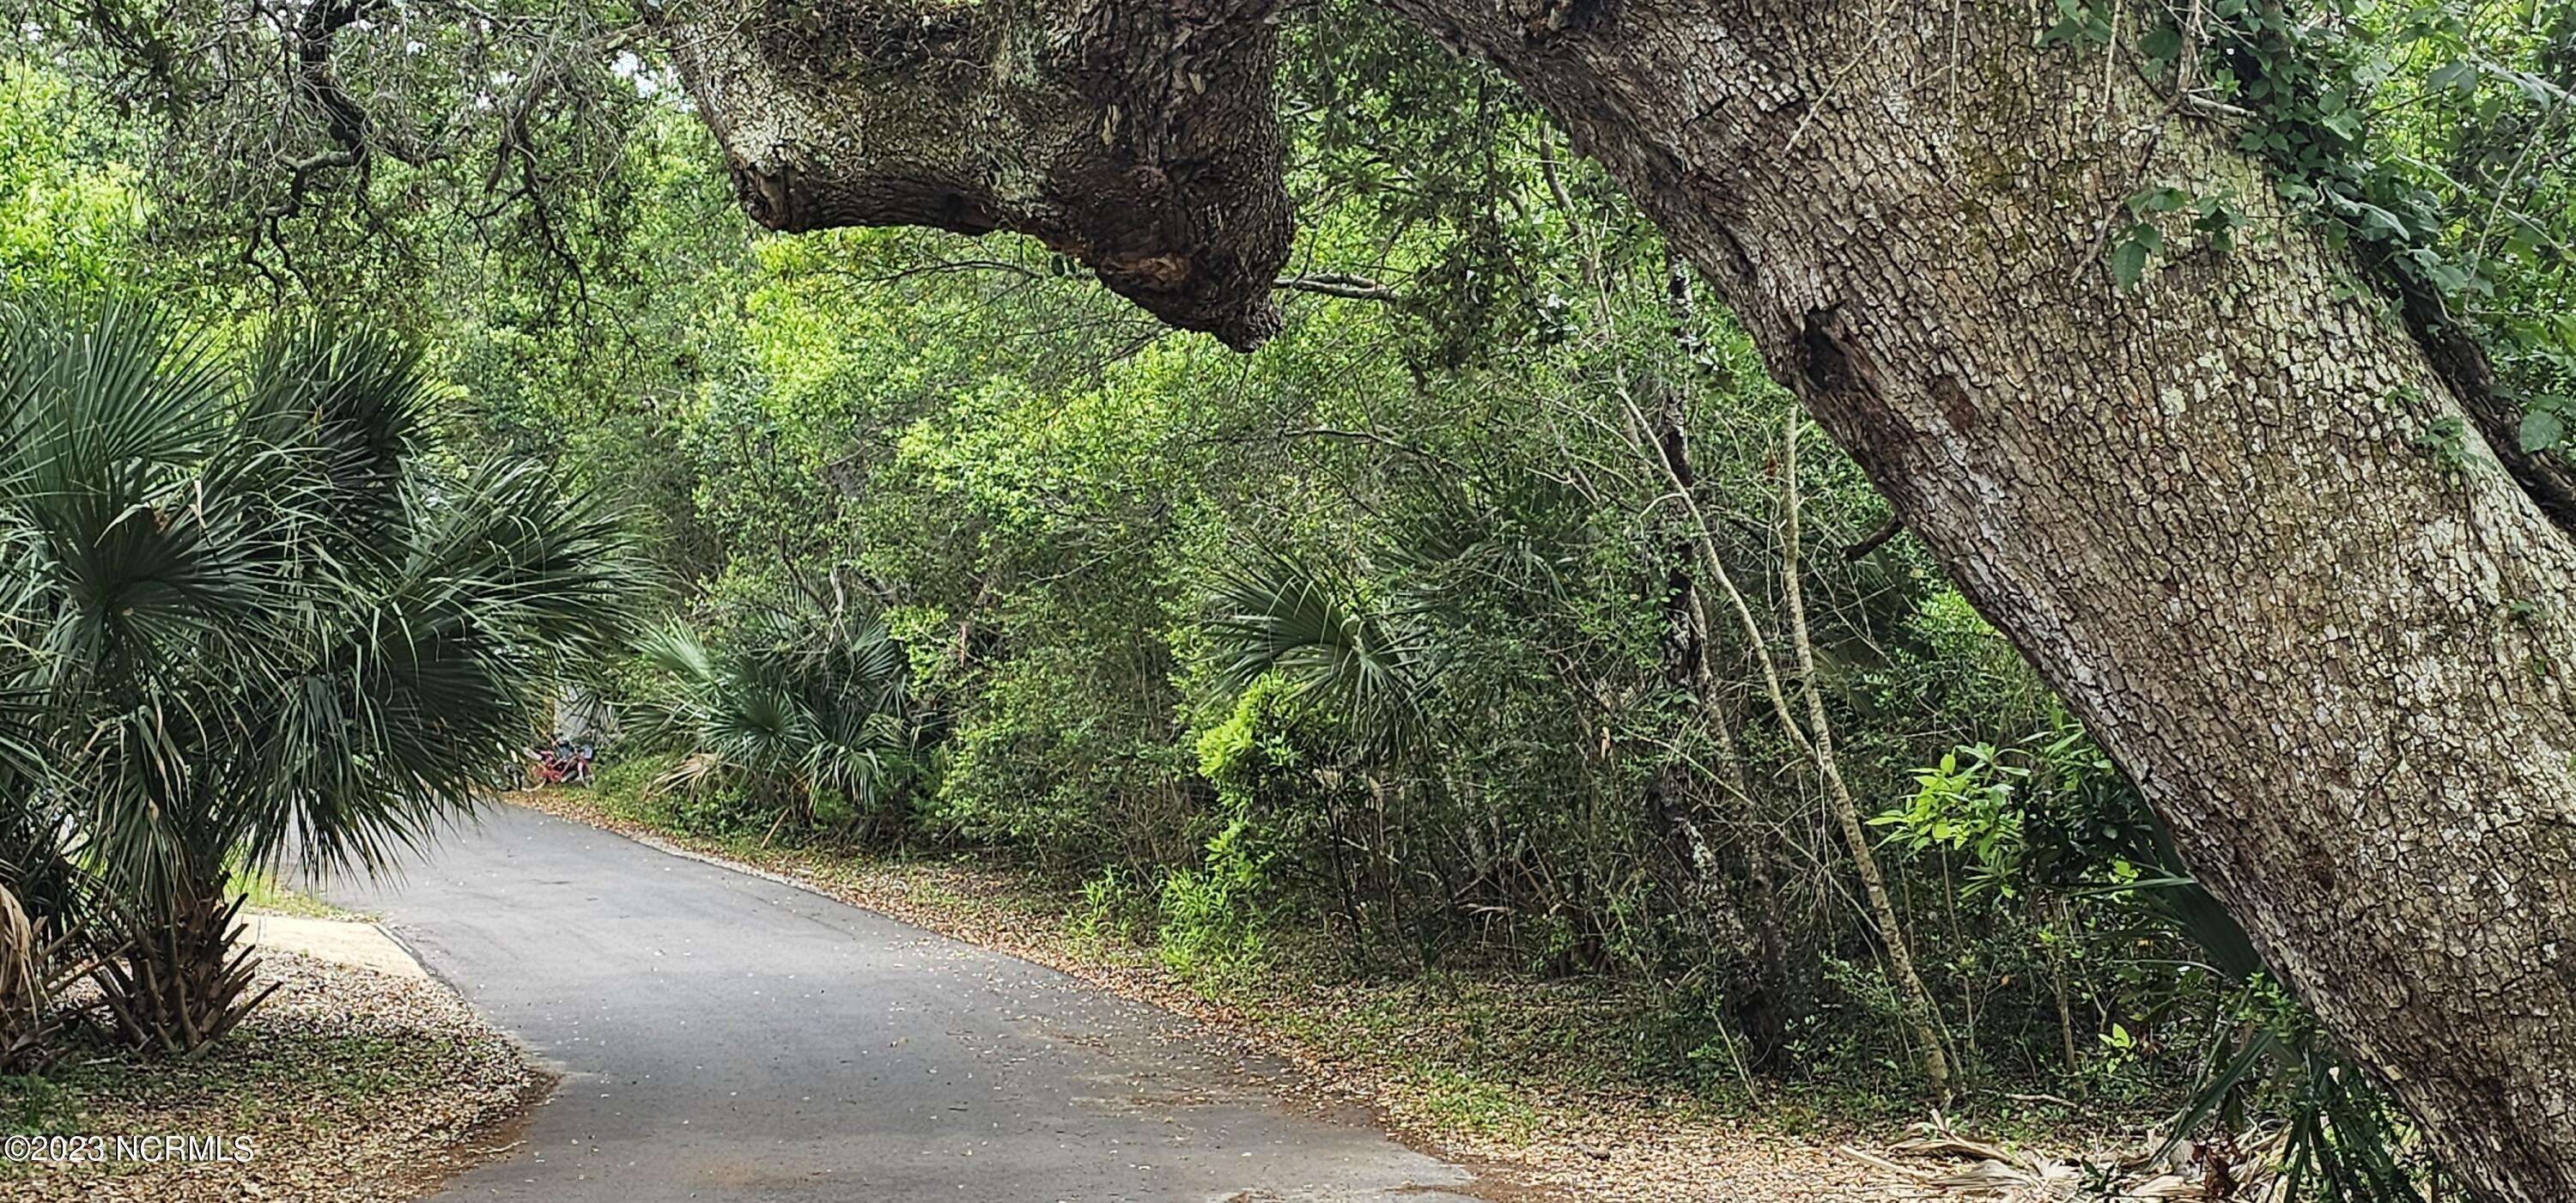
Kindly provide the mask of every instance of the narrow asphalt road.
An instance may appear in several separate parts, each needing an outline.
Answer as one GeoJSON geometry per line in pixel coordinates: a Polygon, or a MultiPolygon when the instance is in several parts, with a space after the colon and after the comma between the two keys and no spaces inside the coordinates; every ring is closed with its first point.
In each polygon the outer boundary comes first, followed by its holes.
{"type": "Polygon", "coordinates": [[[674,1200],[1459,1200],[1475,1189],[1467,1170],[1398,1145],[1363,1119],[1322,1116],[1272,1093],[1285,1066],[1232,1052],[1167,1013],[1111,997],[1061,974],[791,887],[662,852],[594,828],[515,807],[498,807],[392,883],[326,888],[332,902],[378,914],[433,972],[565,1074],[555,1098],[537,1110],[517,1151],[458,1177],[440,1198],[622,1203],[674,1200]]]}

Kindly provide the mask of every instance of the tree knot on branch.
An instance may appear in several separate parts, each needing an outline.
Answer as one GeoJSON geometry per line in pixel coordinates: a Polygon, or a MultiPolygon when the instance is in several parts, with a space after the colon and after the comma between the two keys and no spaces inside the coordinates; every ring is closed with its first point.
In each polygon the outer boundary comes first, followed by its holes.
{"type": "Polygon", "coordinates": [[[1610,25],[1615,15],[1616,0],[1541,0],[1522,17],[1522,26],[1530,43],[1536,45],[1567,33],[1589,31],[1610,25]]]}
{"type": "Polygon", "coordinates": [[[1002,229],[1032,235],[1092,268],[1106,286],[1177,327],[1208,332],[1246,350],[1275,334],[1280,321],[1270,296],[1292,239],[1274,85],[1279,50],[1272,0],[1094,0],[1065,4],[1002,0],[984,4],[847,2],[818,8],[772,0],[717,0],[671,32],[676,61],[732,163],[745,210],[764,226],[789,231],[860,225],[925,225],[973,235],[1002,229]]]}

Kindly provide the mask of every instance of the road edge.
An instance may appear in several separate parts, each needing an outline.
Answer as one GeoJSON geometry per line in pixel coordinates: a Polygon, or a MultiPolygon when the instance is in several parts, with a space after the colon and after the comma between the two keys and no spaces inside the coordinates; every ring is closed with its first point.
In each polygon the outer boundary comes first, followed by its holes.
{"type": "Polygon", "coordinates": [[[1582,1197],[1537,1178],[1537,1167],[1455,1146],[1382,1105],[1368,1087],[1350,1082],[1349,1075],[1211,1004],[1198,1003],[1177,991],[1144,989],[1139,982],[1074,957],[1057,955],[1042,947],[997,943],[927,907],[872,895],[689,846],[641,823],[590,808],[564,804],[571,799],[530,790],[499,796],[498,803],[601,831],[665,854],[796,890],[1071,978],[1118,999],[1157,1010],[1201,1035],[1286,1064],[1308,1093],[1270,1086],[1282,1105],[1348,1123],[1355,1114],[1401,1147],[1457,1165],[1471,1180],[1438,1189],[1492,1203],[1557,1203],[1582,1197]]]}

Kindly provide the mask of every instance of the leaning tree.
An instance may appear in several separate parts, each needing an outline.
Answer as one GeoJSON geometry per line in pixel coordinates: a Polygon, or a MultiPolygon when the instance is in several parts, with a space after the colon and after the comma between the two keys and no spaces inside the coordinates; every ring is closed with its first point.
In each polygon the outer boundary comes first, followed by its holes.
{"type": "MultiPolygon", "coordinates": [[[[2357,0],[2077,0],[1992,6],[1929,0],[1376,0],[1376,5],[1508,75],[1620,181],[1730,303],[1780,378],[1870,474],[1906,523],[2083,716],[2168,822],[2184,855],[2356,1058],[2381,1072],[2458,1171],[2490,1197],[2576,1199],[2576,973],[2561,950],[2575,934],[2576,720],[2561,667],[2576,650],[2576,478],[2561,459],[2576,401],[2532,409],[2513,394],[2534,361],[2576,393],[2576,316],[2515,319],[2559,344],[2492,370],[2458,303],[2484,283],[2430,245],[2447,220],[2345,161],[2382,118],[2485,88],[2506,99],[2481,148],[2511,179],[2576,170],[2566,82],[2576,74],[2576,6],[2560,0],[2366,7],[2357,0]],[[2340,48],[2358,28],[2450,37],[2483,21],[2512,27],[2525,63],[2367,61],[2340,48]],[[2353,81],[2412,74],[2423,85],[2383,103],[2353,81]]],[[[778,230],[892,223],[1036,235],[1163,320],[1250,348],[1277,326],[1270,298],[1293,233],[1273,87],[1287,0],[695,0],[673,5],[551,0],[67,6],[0,0],[13,22],[38,54],[115,63],[123,102],[168,112],[187,134],[170,144],[223,168],[189,208],[240,226],[263,273],[335,171],[363,181],[382,163],[452,171],[451,204],[482,221],[509,195],[531,199],[526,241],[578,264],[558,198],[596,162],[569,133],[617,106],[609,52],[658,37],[724,149],[750,216],[778,230]],[[343,72],[412,74],[428,46],[470,65],[453,103],[396,104],[343,72]],[[301,136],[272,137],[277,113],[303,121],[301,136]]],[[[2535,224],[2497,199],[2460,222],[2477,247],[2546,245],[2566,270],[2576,213],[2535,224]]],[[[354,263],[390,241],[359,230],[331,245],[354,263]]],[[[308,253],[287,265],[298,276],[340,260],[308,253]]]]}
{"type": "MultiPolygon", "coordinates": [[[[2356,1058],[2380,1071],[2457,1171],[2488,1197],[2576,1199],[2576,718],[2563,668],[2576,651],[2576,490],[2423,282],[2364,260],[2285,192],[2276,161],[2309,150],[2259,109],[2296,101],[2299,14],[2284,4],[2092,5],[2025,6],[1894,0],[1383,0],[1381,6],[1500,68],[1617,177],[1733,306],[1775,372],[1865,469],[1976,603],[2071,701],[2172,827],[2181,851],[2356,1058]],[[2225,55],[2259,87],[2216,93],[2197,74],[2225,55]]],[[[1273,0],[723,0],[672,16],[662,31],[756,221],[781,230],[890,223],[1035,234],[1165,321],[1250,348],[1276,328],[1270,293],[1292,236],[1273,83],[1283,5],[1273,0]]],[[[2320,131],[2359,115],[2315,112],[2320,131]]]]}

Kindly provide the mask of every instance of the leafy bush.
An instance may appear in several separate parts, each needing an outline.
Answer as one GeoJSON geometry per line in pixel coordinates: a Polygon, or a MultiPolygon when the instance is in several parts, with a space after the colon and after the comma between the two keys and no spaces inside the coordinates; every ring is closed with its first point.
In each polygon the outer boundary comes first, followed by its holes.
{"type": "Polygon", "coordinates": [[[1207,842],[1205,861],[1199,866],[1173,870],[1165,875],[1160,888],[1157,951],[1165,963],[1187,974],[1237,979],[1259,970],[1265,961],[1275,886],[1267,872],[1268,858],[1254,850],[1246,838],[1247,823],[1237,820],[1229,823],[1207,842]]]}
{"type": "Polygon", "coordinates": [[[1159,910],[1157,891],[1141,872],[1112,865],[1085,880],[1073,917],[1077,928],[1092,939],[1121,944],[1143,944],[1153,941],[1159,910]]]}
{"type": "Polygon", "coordinates": [[[1176,741],[1169,695],[1144,696],[1102,685],[1105,668],[1077,650],[1041,646],[988,668],[961,709],[934,804],[935,822],[958,837],[1023,853],[1050,868],[1163,864],[1192,854],[1187,825],[1202,800],[1185,773],[1187,748],[1176,741]]]}

